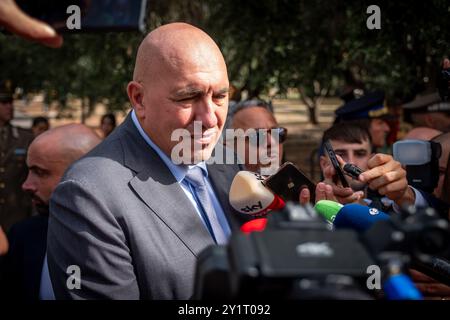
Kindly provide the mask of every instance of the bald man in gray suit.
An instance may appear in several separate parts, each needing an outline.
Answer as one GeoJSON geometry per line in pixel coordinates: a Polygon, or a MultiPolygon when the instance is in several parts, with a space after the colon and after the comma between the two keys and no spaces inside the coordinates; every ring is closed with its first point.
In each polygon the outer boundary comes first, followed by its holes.
{"type": "Polygon", "coordinates": [[[193,293],[196,260],[200,252],[210,245],[226,243],[232,231],[249,219],[238,214],[229,206],[228,193],[233,177],[241,169],[239,165],[206,164],[220,136],[227,115],[229,82],[225,63],[219,48],[206,33],[188,24],[175,23],[156,28],[141,43],[137,55],[133,80],[128,84],[127,91],[133,109],[122,125],[118,128],[90,153],[70,167],[51,198],[48,238],[48,266],[56,298],[63,299],[189,299],[193,293]],[[191,135],[188,140],[198,147],[193,149],[190,164],[174,164],[172,151],[178,142],[171,139],[171,134],[178,129],[183,129],[191,135]],[[203,189],[196,187],[190,171],[199,173],[203,189]],[[194,135],[194,121],[201,121],[201,135],[194,135]]]}

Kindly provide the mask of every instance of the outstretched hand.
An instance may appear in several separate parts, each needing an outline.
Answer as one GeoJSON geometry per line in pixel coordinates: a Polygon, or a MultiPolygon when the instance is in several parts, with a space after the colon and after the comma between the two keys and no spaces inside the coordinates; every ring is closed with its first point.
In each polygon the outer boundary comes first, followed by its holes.
{"type": "Polygon", "coordinates": [[[56,33],[54,29],[45,23],[29,16],[21,10],[13,0],[0,0],[0,25],[4,26],[7,30],[24,38],[29,40],[36,41],[47,46],[55,48],[62,46],[63,40],[62,36],[56,33]]]}

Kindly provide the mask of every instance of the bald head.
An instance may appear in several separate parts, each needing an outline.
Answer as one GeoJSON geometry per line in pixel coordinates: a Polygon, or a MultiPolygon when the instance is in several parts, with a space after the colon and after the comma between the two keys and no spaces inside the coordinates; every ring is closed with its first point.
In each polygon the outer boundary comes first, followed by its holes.
{"type": "Polygon", "coordinates": [[[228,108],[228,101],[229,81],[225,61],[218,47],[211,37],[201,30],[193,26],[183,23],[172,23],[158,28],[151,32],[142,42],[138,50],[133,78],[126,88],[134,113],[142,128],[152,141],[168,156],[175,162],[179,163],[180,155],[187,155],[182,159],[182,163],[195,163],[209,159],[222,131],[225,121],[228,108]],[[181,131],[189,133],[190,137],[186,149],[176,154],[177,145],[181,142],[171,138],[173,134],[178,135],[181,131]],[[194,140],[194,123],[201,124],[201,137],[198,133],[194,140]]]}
{"type": "Polygon", "coordinates": [[[159,78],[162,68],[167,68],[171,71],[175,71],[180,68],[186,63],[194,61],[200,61],[202,62],[210,60],[212,64],[217,63],[225,65],[224,60],[219,48],[210,36],[200,29],[191,25],[184,23],[171,23],[160,27],[149,33],[144,39],[140,45],[137,54],[133,78],[134,81],[145,82],[159,78]]]}
{"type": "Polygon", "coordinates": [[[67,166],[76,160],[80,158],[98,144],[101,140],[97,134],[93,130],[82,124],[69,124],[52,129],[45,132],[40,135],[34,140],[30,146],[30,150],[35,149],[52,155],[55,160],[61,161],[67,164],[67,166]]]}
{"type": "Polygon", "coordinates": [[[430,140],[439,135],[443,133],[442,132],[438,130],[432,128],[426,127],[416,127],[418,128],[414,128],[407,133],[403,138],[404,140],[408,139],[429,140],[430,140]]]}
{"type": "Polygon", "coordinates": [[[277,122],[274,116],[270,111],[263,107],[255,105],[240,110],[233,115],[232,122],[232,128],[237,129],[241,129],[246,130],[252,128],[259,128],[268,129],[272,128],[277,127],[277,122]]]}
{"type": "Polygon", "coordinates": [[[27,165],[29,169],[28,175],[26,181],[22,184],[22,189],[31,195],[33,203],[37,211],[41,214],[48,214],[48,208],[50,197],[69,165],[80,158],[98,144],[101,140],[92,130],[85,126],[80,124],[71,124],[49,130],[36,137],[34,141],[30,145],[27,156],[27,165]]]}

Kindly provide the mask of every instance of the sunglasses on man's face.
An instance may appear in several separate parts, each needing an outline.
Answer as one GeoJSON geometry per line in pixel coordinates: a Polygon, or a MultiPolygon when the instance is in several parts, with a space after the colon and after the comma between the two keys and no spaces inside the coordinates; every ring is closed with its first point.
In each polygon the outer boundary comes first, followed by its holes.
{"type": "Polygon", "coordinates": [[[277,139],[279,143],[283,143],[286,141],[287,137],[287,129],[283,127],[278,127],[276,128],[266,129],[260,128],[256,128],[246,135],[249,139],[249,142],[253,144],[258,146],[267,143],[267,136],[270,135],[276,135],[276,137],[272,137],[276,139],[277,139]]]}

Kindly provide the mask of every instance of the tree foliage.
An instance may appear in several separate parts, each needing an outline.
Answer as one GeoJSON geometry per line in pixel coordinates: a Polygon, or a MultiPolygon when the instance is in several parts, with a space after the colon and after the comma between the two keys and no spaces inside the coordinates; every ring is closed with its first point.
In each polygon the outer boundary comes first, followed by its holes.
{"type": "MultiPolygon", "coordinates": [[[[315,121],[315,108],[320,102],[321,97],[339,94],[341,89],[350,86],[356,86],[368,89],[383,89],[394,104],[412,98],[418,91],[435,86],[435,78],[442,56],[450,54],[450,4],[445,0],[433,0],[418,2],[378,1],[381,12],[381,30],[369,30],[366,26],[368,1],[282,0],[190,0],[153,0],[148,5],[148,30],[170,21],[186,21],[203,28],[212,35],[222,49],[228,64],[230,80],[239,90],[246,91],[249,97],[270,96],[274,93],[283,94],[290,88],[297,88],[311,112],[311,119],[315,121]]],[[[65,36],[65,45],[59,50],[50,49],[13,37],[0,35],[1,79],[10,79],[26,92],[45,91],[49,100],[57,99],[63,103],[68,97],[88,97],[91,103],[100,100],[106,102],[110,109],[122,109],[126,103],[125,86],[131,77],[137,46],[144,35],[129,33],[109,33],[105,34],[82,34],[65,36]]]]}

